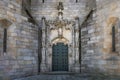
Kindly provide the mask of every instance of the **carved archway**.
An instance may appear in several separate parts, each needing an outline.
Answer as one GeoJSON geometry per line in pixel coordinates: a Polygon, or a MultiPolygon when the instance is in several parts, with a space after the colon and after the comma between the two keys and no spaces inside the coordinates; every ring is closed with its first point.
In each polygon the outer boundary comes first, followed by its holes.
{"type": "Polygon", "coordinates": [[[64,37],[61,38],[57,37],[52,40],[52,44],[62,43],[67,44],[69,43],[69,40],[68,40],[64,37]]]}

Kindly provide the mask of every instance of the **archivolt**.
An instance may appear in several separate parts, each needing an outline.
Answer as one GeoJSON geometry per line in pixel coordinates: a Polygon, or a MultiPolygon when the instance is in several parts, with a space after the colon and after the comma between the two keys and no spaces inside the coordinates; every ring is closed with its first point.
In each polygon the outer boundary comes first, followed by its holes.
{"type": "Polygon", "coordinates": [[[55,44],[61,42],[65,44],[68,44],[69,43],[69,39],[68,41],[65,37],[59,38],[61,37],[57,37],[52,40],[52,44],[55,44]]]}

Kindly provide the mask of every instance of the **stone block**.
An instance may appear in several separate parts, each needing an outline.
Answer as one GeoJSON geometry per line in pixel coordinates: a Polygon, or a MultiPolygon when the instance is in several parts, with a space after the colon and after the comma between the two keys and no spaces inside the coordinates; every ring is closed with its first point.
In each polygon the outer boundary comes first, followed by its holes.
{"type": "Polygon", "coordinates": [[[10,4],[7,6],[10,8],[14,8],[14,6],[10,4]]]}
{"type": "Polygon", "coordinates": [[[23,58],[25,59],[23,60],[32,60],[32,58],[27,56],[23,58]]]}
{"type": "Polygon", "coordinates": [[[96,30],[92,29],[87,31],[89,32],[87,33],[92,33],[96,30]]]}

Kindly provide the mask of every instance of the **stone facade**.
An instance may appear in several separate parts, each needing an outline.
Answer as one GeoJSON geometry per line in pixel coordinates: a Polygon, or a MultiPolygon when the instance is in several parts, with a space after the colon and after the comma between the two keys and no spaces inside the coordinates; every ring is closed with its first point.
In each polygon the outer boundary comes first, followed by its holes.
{"type": "Polygon", "coordinates": [[[43,0],[35,0],[33,1],[32,2],[32,7],[31,11],[35,19],[39,22],[42,20],[42,17],[45,17],[46,19],[42,26],[41,24],[40,26],[41,26],[43,31],[42,40],[43,38],[42,47],[43,45],[42,52],[42,58],[41,71],[44,72],[51,72],[52,70],[52,56],[48,56],[51,55],[52,55],[52,45],[54,44],[54,40],[58,35],[56,34],[57,32],[56,26],[53,24],[57,24],[54,22],[57,22],[58,14],[57,5],[58,7],[59,2],[63,2],[63,8],[64,6],[63,15],[63,21],[65,21],[67,25],[63,27],[66,27],[70,29],[69,31],[65,29],[63,31],[63,36],[68,40],[69,50],[68,52],[69,56],[69,71],[72,72],[78,72],[80,71],[79,56],[79,40],[78,42],[79,34],[79,27],[80,21],[74,20],[77,18],[79,18],[81,20],[84,18],[89,11],[89,9],[94,8],[92,7],[96,5],[89,6],[93,3],[88,3],[87,4],[88,0],[81,0],[77,2],[74,0],[53,0],[51,1],[47,0],[44,2],[41,1],[43,0]],[[45,44],[45,40],[47,39],[47,44],[45,44]],[[48,33],[46,33],[46,28],[48,31],[48,33]],[[46,53],[44,52],[47,52],[47,55],[45,56],[46,53]],[[47,26],[46,24],[47,22],[47,26]],[[54,30],[51,30],[52,29],[54,30]],[[45,67],[46,66],[48,67],[45,67]]]}
{"type": "Polygon", "coordinates": [[[34,75],[35,75],[40,72],[52,72],[51,67],[52,63],[51,59],[52,51],[51,49],[53,44],[57,43],[59,38],[57,34],[58,34],[57,29],[55,25],[59,20],[66,24],[63,29],[63,34],[62,34],[64,38],[63,42],[68,44],[69,48],[69,72],[80,72],[78,71],[87,72],[101,72],[109,74],[115,74],[120,75],[120,62],[119,58],[120,50],[120,44],[119,46],[120,40],[120,28],[119,30],[120,24],[120,19],[119,21],[120,15],[120,9],[119,11],[120,5],[119,6],[120,1],[118,0],[64,0],[1,0],[0,3],[0,80],[6,80],[23,77],[34,75]],[[63,14],[62,18],[58,15],[59,11],[57,7],[59,5],[59,1],[63,3],[64,10],[61,10],[63,14]],[[113,52],[113,34],[112,29],[113,25],[115,28],[115,49],[113,52]],[[5,35],[5,33],[4,29],[7,29],[7,38],[6,40],[7,44],[6,51],[4,51],[5,45],[4,39],[5,35]],[[46,34],[45,30],[49,31],[46,34]],[[45,52],[47,52],[47,54],[45,57],[45,52]],[[57,39],[54,38],[58,37],[57,39]]]}
{"type": "Polygon", "coordinates": [[[120,1],[115,0],[114,2],[110,0],[111,1],[106,1],[100,5],[101,1],[99,1],[97,2],[98,6],[97,9],[98,9],[96,13],[97,17],[96,24],[97,22],[98,26],[100,26],[102,31],[100,35],[104,35],[102,37],[102,41],[101,45],[102,43],[101,47],[102,45],[101,51],[103,55],[102,55],[103,57],[101,58],[104,63],[102,68],[102,64],[100,68],[102,69],[106,69],[103,71],[107,71],[114,74],[116,73],[119,74],[119,70],[120,68],[119,64],[120,60],[119,61],[119,56],[120,50],[119,52],[120,47],[119,42],[120,44],[119,35],[120,37],[119,28],[119,17],[120,19],[119,11],[120,13],[119,7],[120,9],[119,3],[120,1]],[[116,51],[114,53],[112,50],[112,39],[111,41],[112,33],[111,35],[112,31],[111,30],[114,25],[115,27],[115,40],[116,44],[115,42],[116,51]],[[106,5],[102,8],[101,7],[102,5],[106,5]]]}
{"type": "Polygon", "coordinates": [[[22,15],[21,12],[22,8],[21,4],[22,4],[21,0],[12,0],[14,1],[8,0],[1,0],[0,3],[0,37],[0,80],[5,80],[22,77],[25,76],[29,76],[35,74],[37,74],[38,68],[38,60],[37,56],[38,50],[38,31],[37,26],[29,22],[27,17],[22,15]],[[4,28],[8,29],[7,30],[7,52],[3,52],[3,48],[4,40],[3,42],[4,34],[4,28]]]}
{"type": "Polygon", "coordinates": [[[120,18],[119,11],[119,2],[120,1],[116,0],[114,2],[111,0],[97,0],[96,2],[97,8],[93,11],[92,16],[92,18],[90,18],[84,23],[85,27],[81,26],[83,27],[81,31],[82,35],[82,50],[82,69],[83,69],[91,71],[94,69],[98,71],[102,71],[108,74],[120,74],[119,71],[120,67],[119,66],[119,48],[120,48],[119,41],[119,22],[119,16],[120,18]],[[116,51],[112,51],[112,27],[115,26],[115,45],[116,51]]]}
{"type": "Polygon", "coordinates": [[[53,45],[58,43],[61,42],[65,44],[68,44],[68,49],[69,47],[68,54],[68,58],[69,64],[68,62],[69,67],[69,71],[72,72],[78,72],[80,71],[79,60],[79,44],[78,39],[79,41],[78,37],[79,39],[79,33],[78,29],[79,31],[78,19],[77,19],[73,21],[67,21],[63,20],[65,21],[60,23],[64,23],[67,25],[65,26],[60,27],[63,29],[62,38],[60,37],[59,36],[58,26],[55,26],[56,23],[58,23],[58,25],[62,25],[58,22],[61,20],[56,21],[58,20],[52,21],[48,21],[48,26],[46,26],[45,21],[43,18],[42,23],[43,21],[42,32],[43,30],[42,35],[42,56],[41,71],[44,72],[51,72],[52,70],[52,51],[53,53],[52,49],[53,45]]]}

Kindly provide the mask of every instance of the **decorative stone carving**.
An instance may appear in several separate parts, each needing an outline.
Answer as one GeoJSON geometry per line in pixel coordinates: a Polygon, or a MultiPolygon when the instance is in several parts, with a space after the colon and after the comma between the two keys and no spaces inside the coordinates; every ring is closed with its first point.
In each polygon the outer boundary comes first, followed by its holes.
{"type": "MultiPolygon", "coordinates": [[[[52,47],[54,43],[55,44],[61,42],[65,44],[68,44],[68,53],[69,57],[68,55],[69,63],[68,62],[69,66],[69,71],[79,72],[80,67],[79,66],[79,51],[78,49],[79,45],[78,47],[79,42],[78,38],[79,36],[79,32],[74,30],[78,30],[79,28],[79,20],[78,18],[72,21],[73,20],[69,21],[60,17],[59,16],[60,16],[58,12],[58,19],[57,17],[55,20],[47,20],[44,18],[42,18],[43,26],[42,26],[44,31],[43,31],[42,35],[43,33],[42,37],[43,41],[42,44],[46,46],[43,47],[43,51],[42,49],[43,53],[42,54],[44,58],[41,59],[43,59],[42,62],[43,67],[42,65],[41,68],[42,69],[44,69],[41,71],[52,71],[52,56],[51,58],[52,54],[51,55],[52,51],[52,47]]],[[[63,9],[62,7],[62,3],[59,3],[59,9],[61,13],[63,9]]]]}

